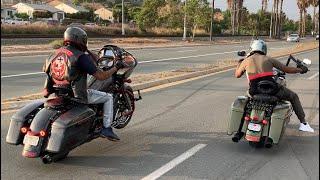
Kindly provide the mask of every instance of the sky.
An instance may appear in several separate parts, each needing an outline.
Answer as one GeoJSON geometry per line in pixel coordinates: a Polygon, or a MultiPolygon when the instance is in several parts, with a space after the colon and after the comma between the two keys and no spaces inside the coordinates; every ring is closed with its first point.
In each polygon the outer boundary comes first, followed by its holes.
{"type": "MultiPolygon", "coordinates": [[[[298,20],[299,20],[299,10],[296,2],[298,1],[296,0],[284,0],[283,3],[283,10],[289,19],[298,20]]],[[[263,0],[244,0],[244,6],[251,12],[257,12],[260,8],[261,10],[261,1],[263,0]]],[[[223,10],[226,10],[227,8],[227,0],[215,0],[215,8],[219,8],[223,10]]],[[[271,11],[272,7],[273,0],[269,0],[268,4],[268,8],[267,11],[271,11]]],[[[307,13],[311,14],[312,17],[313,13],[313,8],[312,6],[307,9],[307,13]]],[[[212,2],[212,0],[210,0],[208,1],[212,2]]]]}

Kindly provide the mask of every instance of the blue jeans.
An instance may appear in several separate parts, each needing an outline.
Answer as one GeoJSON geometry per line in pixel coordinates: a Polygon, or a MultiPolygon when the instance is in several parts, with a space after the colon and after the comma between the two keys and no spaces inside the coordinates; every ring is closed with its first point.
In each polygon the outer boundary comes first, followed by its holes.
{"type": "Polygon", "coordinates": [[[96,90],[92,89],[87,89],[88,97],[88,104],[104,104],[103,109],[104,114],[103,117],[103,124],[105,128],[110,127],[113,119],[113,98],[112,94],[96,90]]]}

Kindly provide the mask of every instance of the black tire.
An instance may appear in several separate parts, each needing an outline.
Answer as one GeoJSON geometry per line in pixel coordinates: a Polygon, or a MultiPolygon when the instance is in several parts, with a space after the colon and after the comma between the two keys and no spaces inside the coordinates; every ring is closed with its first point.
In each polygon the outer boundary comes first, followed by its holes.
{"type": "Polygon", "coordinates": [[[66,158],[67,158],[67,157],[69,153],[69,151],[60,155],[59,156],[55,161],[55,162],[60,161],[66,158]]]}
{"type": "MultiPolygon", "coordinates": [[[[125,127],[130,121],[132,117],[132,114],[133,112],[125,117],[121,116],[118,114],[123,112],[119,112],[119,103],[114,103],[118,105],[116,107],[115,105],[114,113],[114,117],[113,124],[112,126],[117,129],[121,129],[125,127]],[[124,118],[124,123],[116,123],[121,120],[120,119],[120,118],[124,118]]],[[[135,105],[135,101],[133,91],[131,87],[129,86],[127,86],[126,89],[126,95],[129,97],[132,110],[133,111],[134,111],[135,105]]],[[[121,101],[122,100],[123,102],[123,97],[118,96],[115,98],[115,102],[121,101]]]]}
{"type": "Polygon", "coordinates": [[[265,137],[262,137],[260,141],[259,142],[255,142],[249,141],[249,145],[254,148],[258,148],[256,149],[263,148],[264,147],[265,137]]]}

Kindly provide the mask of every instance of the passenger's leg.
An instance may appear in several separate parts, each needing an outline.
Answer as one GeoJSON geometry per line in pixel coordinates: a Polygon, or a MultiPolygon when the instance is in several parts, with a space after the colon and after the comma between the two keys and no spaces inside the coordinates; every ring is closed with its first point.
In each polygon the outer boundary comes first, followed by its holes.
{"type": "Polygon", "coordinates": [[[314,132],[314,131],[305,120],[305,114],[298,96],[296,93],[287,88],[283,86],[281,86],[278,93],[276,95],[279,99],[289,101],[292,105],[294,111],[300,121],[300,126],[299,130],[305,131],[314,132]]]}

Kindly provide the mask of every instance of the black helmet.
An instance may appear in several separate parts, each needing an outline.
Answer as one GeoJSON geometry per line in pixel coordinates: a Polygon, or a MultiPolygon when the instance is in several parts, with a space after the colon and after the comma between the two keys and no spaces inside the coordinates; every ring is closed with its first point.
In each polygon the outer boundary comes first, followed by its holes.
{"type": "Polygon", "coordinates": [[[83,51],[86,51],[87,49],[87,41],[88,37],[86,32],[82,29],[78,27],[68,27],[64,33],[64,45],[70,44],[83,51]]]}

